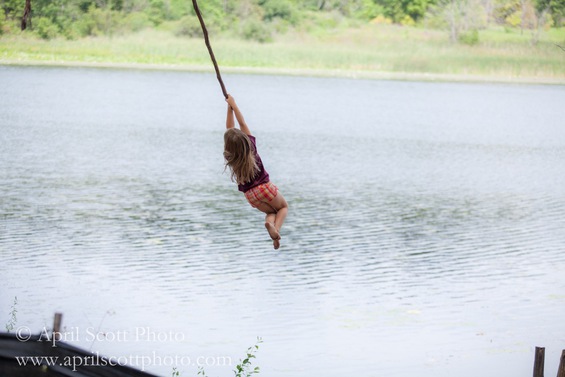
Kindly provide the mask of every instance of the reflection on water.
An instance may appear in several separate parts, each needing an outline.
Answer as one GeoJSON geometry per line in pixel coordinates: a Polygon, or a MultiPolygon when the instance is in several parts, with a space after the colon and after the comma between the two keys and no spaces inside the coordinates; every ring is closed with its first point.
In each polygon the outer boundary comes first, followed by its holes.
{"type": "MultiPolygon", "coordinates": [[[[560,109],[565,97],[564,87],[389,82],[254,76],[226,76],[256,136],[266,166],[291,206],[280,251],[273,251],[259,214],[247,205],[222,169],[222,137],[225,107],[212,74],[0,67],[0,217],[1,278],[4,284],[0,297],[4,313],[18,296],[18,322],[37,331],[50,323],[53,311],[63,311],[68,329],[132,333],[128,341],[77,339],[77,345],[107,354],[210,356],[228,355],[236,361],[259,335],[264,339],[257,361],[266,376],[404,375],[408,374],[474,376],[479,365],[505,375],[522,376],[531,373],[532,348],[538,344],[548,348],[547,374],[558,367],[549,356],[565,347],[564,329],[565,201],[565,129],[560,109]],[[170,335],[162,342],[137,339],[132,335],[143,329],[170,335]]],[[[208,366],[211,375],[229,375],[233,366],[208,366]]],[[[148,370],[169,376],[172,365],[152,365],[148,370]]],[[[180,366],[187,375],[195,374],[196,366],[180,366]]]]}

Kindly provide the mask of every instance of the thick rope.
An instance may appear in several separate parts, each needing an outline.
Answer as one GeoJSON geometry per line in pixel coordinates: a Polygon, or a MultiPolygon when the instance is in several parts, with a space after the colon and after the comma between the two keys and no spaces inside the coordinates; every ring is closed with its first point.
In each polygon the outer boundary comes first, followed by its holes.
{"type": "Polygon", "coordinates": [[[210,43],[207,30],[202,16],[201,14],[196,0],[192,0],[193,6],[201,25],[206,45],[216,72],[216,75],[221,87],[224,97],[228,99],[228,95],[224,84],[222,80],[218,66],[212,49],[210,43]]]}

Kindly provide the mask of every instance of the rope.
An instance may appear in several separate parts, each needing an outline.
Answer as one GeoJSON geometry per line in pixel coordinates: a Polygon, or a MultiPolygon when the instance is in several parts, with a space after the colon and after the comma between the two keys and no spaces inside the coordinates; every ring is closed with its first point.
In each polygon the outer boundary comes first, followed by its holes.
{"type": "Polygon", "coordinates": [[[201,25],[206,45],[216,72],[216,75],[222,90],[224,97],[228,99],[228,95],[224,84],[222,80],[218,66],[209,40],[208,34],[203,18],[201,14],[196,0],[192,0],[193,6],[201,25]]]}

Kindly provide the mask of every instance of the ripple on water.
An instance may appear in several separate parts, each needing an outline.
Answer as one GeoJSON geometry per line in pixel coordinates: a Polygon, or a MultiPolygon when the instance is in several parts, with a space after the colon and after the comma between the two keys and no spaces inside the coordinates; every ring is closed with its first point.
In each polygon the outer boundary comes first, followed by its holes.
{"type": "MultiPolygon", "coordinates": [[[[207,125],[224,122],[202,98],[207,76],[149,73],[138,74],[169,83],[166,90],[157,84],[148,95],[168,93],[176,80],[189,78],[195,89],[172,95],[169,110],[151,107],[144,112],[97,84],[108,78],[94,70],[85,91],[63,100],[76,106],[57,106],[48,95],[26,91],[27,86],[12,87],[0,113],[0,253],[4,262],[0,268],[7,290],[0,295],[2,304],[17,293],[25,320],[38,324],[28,305],[51,312],[54,300],[76,322],[114,308],[118,313],[111,324],[166,325],[190,334],[192,343],[181,345],[216,352],[244,349],[238,342],[250,334],[267,336],[271,349],[266,367],[269,375],[310,375],[365,374],[370,370],[386,375],[404,375],[411,370],[421,372],[423,348],[440,364],[447,353],[462,357],[503,344],[528,343],[540,334],[547,340],[562,327],[563,300],[548,298],[563,289],[562,270],[565,263],[565,200],[562,170],[565,152],[553,107],[543,107],[560,93],[546,88],[553,97],[528,105],[496,110],[512,114],[530,109],[547,118],[534,133],[517,116],[512,133],[494,124],[471,123],[477,117],[462,107],[455,117],[430,99],[442,97],[442,85],[351,81],[341,87],[363,112],[339,114],[343,106],[327,107],[327,123],[314,117],[308,129],[294,123],[293,112],[284,112],[260,131],[259,148],[273,178],[289,202],[291,210],[283,231],[282,249],[275,251],[263,225],[263,216],[250,207],[222,171],[221,134],[207,125]],[[393,104],[403,102],[407,84],[412,94],[432,108],[432,119],[396,119],[411,115],[393,104]],[[371,102],[374,86],[386,86],[391,99],[383,109],[371,102]],[[17,98],[34,98],[32,114],[20,114],[17,98]],[[98,110],[115,102],[114,117],[105,116],[98,110]],[[371,90],[365,96],[353,95],[350,88],[371,90]],[[532,313],[548,322],[532,326],[532,313]],[[352,119],[345,135],[343,129],[345,116],[352,119]],[[103,107],[96,99],[110,97],[103,107]]],[[[280,83],[298,113],[311,114],[300,105],[311,100],[300,96],[320,89],[310,81],[287,78],[302,90],[280,83]]],[[[86,79],[77,71],[28,71],[11,71],[25,81],[30,74],[64,87],[69,79],[86,79]]],[[[469,86],[449,94],[463,96],[462,104],[480,100],[468,95],[482,86],[469,86]]],[[[488,87],[502,99],[513,95],[514,87],[488,87]]],[[[127,71],[111,78],[140,89],[127,71]]],[[[249,120],[260,124],[269,114],[257,113],[249,120]]],[[[161,346],[175,353],[175,344],[161,346]]],[[[143,344],[133,344],[134,351],[142,350],[143,344]]],[[[258,105],[267,99],[252,97],[258,105]]],[[[131,96],[143,95],[132,89],[131,96]]]]}

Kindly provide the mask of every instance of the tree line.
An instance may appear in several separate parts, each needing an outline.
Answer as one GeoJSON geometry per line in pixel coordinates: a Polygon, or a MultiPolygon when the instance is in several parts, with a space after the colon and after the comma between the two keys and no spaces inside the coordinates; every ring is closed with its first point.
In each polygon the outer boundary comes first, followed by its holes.
{"type": "MultiPolygon", "coordinates": [[[[227,31],[243,38],[267,42],[273,34],[283,33],[290,28],[333,28],[345,20],[351,25],[367,22],[409,25],[422,25],[449,30],[451,39],[455,41],[463,36],[472,39],[477,30],[494,25],[534,30],[555,26],[561,26],[565,18],[565,0],[200,0],[199,5],[211,30],[218,32],[227,31]]],[[[0,34],[13,32],[17,29],[27,29],[46,39],[61,37],[73,39],[89,36],[123,34],[153,27],[163,27],[180,36],[199,36],[200,29],[190,0],[0,0],[3,18],[0,14],[0,34]]]]}

